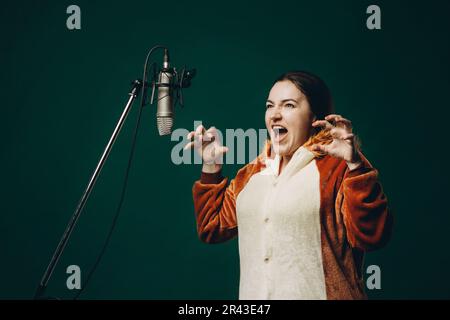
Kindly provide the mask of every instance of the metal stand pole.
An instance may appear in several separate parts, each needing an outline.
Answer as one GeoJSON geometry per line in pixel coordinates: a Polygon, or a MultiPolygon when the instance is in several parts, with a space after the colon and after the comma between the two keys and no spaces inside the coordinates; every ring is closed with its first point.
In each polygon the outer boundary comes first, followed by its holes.
{"type": "Polygon", "coordinates": [[[143,88],[143,84],[138,80],[134,80],[132,88],[129,93],[130,96],[127,102],[123,112],[113,132],[95,169],[83,194],[74,213],[71,218],[63,235],[51,259],[36,291],[34,298],[37,299],[43,298],[47,285],[57,264],[59,259],[63,252],[71,234],[89,196],[100,173],[108,157],[113,145],[117,138],[128,115],[134,101],[136,97],[143,88]]]}

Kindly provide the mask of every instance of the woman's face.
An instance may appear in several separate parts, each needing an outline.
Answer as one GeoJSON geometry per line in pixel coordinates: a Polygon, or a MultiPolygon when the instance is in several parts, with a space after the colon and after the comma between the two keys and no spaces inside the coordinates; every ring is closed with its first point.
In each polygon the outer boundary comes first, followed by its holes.
{"type": "Polygon", "coordinates": [[[311,125],[315,118],[305,95],[289,80],[277,82],[271,89],[266,104],[266,111],[265,118],[266,126],[270,136],[275,153],[281,156],[290,156],[301,146],[305,143],[310,136],[312,129],[311,125]]]}

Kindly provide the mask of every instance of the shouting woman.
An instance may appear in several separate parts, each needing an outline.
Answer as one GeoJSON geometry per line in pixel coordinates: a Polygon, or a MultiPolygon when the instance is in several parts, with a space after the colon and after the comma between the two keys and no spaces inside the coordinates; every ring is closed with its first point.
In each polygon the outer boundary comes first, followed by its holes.
{"type": "Polygon", "coordinates": [[[352,121],[333,113],[333,103],[328,88],[320,78],[308,72],[296,71],[281,75],[274,83],[269,93],[266,104],[265,123],[270,136],[263,153],[250,163],[244,166],[230,182],[221,173],[222,165],[220,160],[228,149],[220,144],[216,130],[213,126],[207,130],[201,125],[187,136],[191,141],[185,148],[194,148],[201,154],[203,161],[201,177],[193,186],[193,193],[198,233],[201,240],[208,243],[220,243],[238,236],[240,264],[240,276],[239,299],[366,299],[362,274],[364,253],[382,247],[388,240],[392,224],[392,216],[389,211],[386,198],[378,178],[378,173],[361,152],[352,128],[352,121]]]}

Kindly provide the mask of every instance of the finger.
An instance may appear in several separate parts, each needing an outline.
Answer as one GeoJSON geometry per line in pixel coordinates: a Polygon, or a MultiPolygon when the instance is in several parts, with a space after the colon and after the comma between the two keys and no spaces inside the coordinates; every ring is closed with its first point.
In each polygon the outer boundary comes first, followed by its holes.
{"type": "Polygon", "coordinates": [[[217,129],[213,126],[209,128],[206,132],[212,134],[215,140],[216,139],[218,142],[219,138],[217,129]]]}
{"type": "Polygon", "coordinates": [[[205,130],[204,126],[203,125],[199,125],[196,129],[195,131],[195,135],[198,136],[202,135],[205,130]]]}
{"type": "Polygon", "coordinates": [[[210,128],[205,131],[207,132],[213,132],[217,130],[213,125],[211,128],[210,126],[210,128]]]}
{"type": "Polygon", "coordinates": [[[219,150],[221,150],[219,152],[223,154],[229,151],[229,148],[225,146],[221,146],[219,150]]]}
{"type": "Polygon", "coordinates": [[[211,142],[214,141],[214,137],[213,134],[206,132],[206,133],[202,135],[203,139],[202,143],[203,141],[203,143],[207,142],[211,142]]]}
{"type": "MultiPolygon", "coordinates": [[[[222,159],[222,155],[223,155],[229,151],[228,147],[222,146],[217,148],[217,155],[215,156],[216,160],[218,158],[219,161],[220,161],[224,160],[222,159]]],[[[217,163],[223,164],[224,163],[220,162],[217,163]]]]}
{"type": "Polygon", "coordinates": [[[335,120],[336,124],[340,124],[345,125],[343,126],[349,129],[352,129],[352,122],[349,120],[345,118],[341,118],[343,117],[339,118],[335,120]]]}
{"type": "Polygon", "coordinates": [[[345,129],[341,127],[332,127],[334,128],[330,130],[330,134],[331,134],[333,138],[341,139],[348,134],[350,133],[345,129]]]}
{"type": "Polygon", "coordinates": [[[354,134],[352,133],[348,133],[344,135],[341,139],[346,140],[352,140],[354,138],[354,134]]]}
{"type": "Polygon", "coordinates": [[[338,114],[331,114],[326,116],[325,115],[325,120],[331,121],[335,121],[336,118],[342,118],[342,116],[338,114]]]}
{"type": "Polygon", "coordinates": [[[196,140],[199,145],[201,144],[202,146],[203,147],[209,144],[215,140],[214,136],[210,133],[206,133],[206,132],[204,133],[199,135],[196,140]]]}
{"type": "Polygon", "coordinates": [[[333,127],[333,125],[329,122],[326,120],[317,120],[312,123],[313,128],[314,127],[325,127],[327,129],[332,129],[333,127]]]}
{"type": "Polygon", "coordinates": [[[352,129],[352,125],[351,121],[347,119],[342,117],[341,115],[333,114],[325,117],[325,119],[332,122],[337,126],[346,128],[350,130],[352,129]]]}
{"type": "Polygon", "coordinates": [[[195,131],[194,138],[195,148],[199,148],[202,146],[203,142],[203,133],[204,129],[202,125],[201,125],[197,127],[195,131]]]}
{"type": "Polygon", "coordinates": [[[192,132],[189,132],[187,136],[187,140],[191,140],[195,134],[195,131],[190,131],[192,132]]]}
{"type": "Polygon", "coordinates": [[[205,140],[210,141],[218,140],[218,138],[217,129],[214,127],[210,127],[209,129],[205,131],[205,140]]]}
{"type": "Polygon", "coordinates": [[[330,135],[331,133],[332,137],[337,139],[344,140],[352,139],[354,136],[354,134],[350,132],[346,131],[348,130],[340,127],[334,127],[334,128],[330,130],[330,135]]]}
{"type": "Polygon", "coordinates": [[[187,143],[185,147],[184,146],[183,150],[187,150],[191,148],[195,145],[195,142],[190,142],[188,143],[187,143]]]}
{"type": "Polygon", "coordinates": [[[322,152],[327,153],[328,153],[328,147],[329,149],[328,145],[319,144],[315,144],[311,146],[311,150],[314,151],[322,152]]]}
{"type": "Polygon", "coordinates": [[[219,164],[223,164],[223,156],[227,151],[228,153],[229,148],[224,146],[221,146],[211,152],[214,159],[213,162],[219,164]]]}
{"type": "Polygon", "coordinates": [[[204,160],[206,164],[212,164],[214,163],[219,164],[223,164],[223,159],[222,157],[224,153],[228,152],[229,148],[225,146],[219,146],[221,147],[213,148],[208,151],[207,161],[204,160]]]}
{"type": "Polygon", "coordinates": [[[203,142],[203,133],[205,130],[204,126],[200,124],[195,130],[194,138],[195,144],[196,142],[195,147],[197,148],[201,147],[203,142]]]}

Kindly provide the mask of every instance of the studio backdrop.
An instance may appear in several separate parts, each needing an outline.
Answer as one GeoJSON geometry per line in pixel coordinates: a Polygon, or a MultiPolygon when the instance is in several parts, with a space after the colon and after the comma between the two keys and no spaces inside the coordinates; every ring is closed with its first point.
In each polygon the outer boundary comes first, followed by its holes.
{"type": "MultiPolygon", "coordinates": [[[[381,282],[377,288],[365,288],[368,296],[375,299],[450,298],[448,271],[450,267],[448,189],[449,174],[446,168],[449,107],[450,46],[448,39],[450,2],[436,0],[423,3],[407,1],[102,1],[3,1],[0,10],[0,102],[1,106],[0,299],[31,299],[64,230],[123,110],[133,80],[142,78],[145,55],[152,46],[160,44],[169,48],[171,63],[180,70],[185,66],[197,69],[192,85],[183,91],[184,107],[175,106],[173,132],[192,131],[199,122],[223,130],[264,130],[265,103],[274,78],[289,70],[308,70],[320,76],[330,88],[337,113],[351,119],[363,152],[377,169],[395,219],[393,236],[387,246],[366,256],[363,272],[366,279],[378,268],[381,282]],[[372,4],[379,9],[379,21],[369,21],[374,11],[367,11],[372,4]]],[[[105,254],[80,298],[85,299],[237,299],[239,288],[239,256],[237,239],[218,245],[205,244],[198,239],[192,196],[192,184],[200,178],[201,164],[185,163],[173,161],[185,139],[177,135],[159,136],[156,125],[156,105],[147,104],[142,110],[142,117],[122,208],[105,254]]],[[[69,300],[78,293],[68,285],[74,266],[79,267],[82,282],[93,267],[111,227],[121,194],[139,108],[136,100],[49,283],[47,295],[69,300]]],[[[223,174],[232,178],[244,164],[237,160],[224,166],[223,174]]],[[[152,54],[152,62],[162,67],[163,50],[152,54]]],[[[243,162],[253,161],[247,153],[243,162]]]]}

